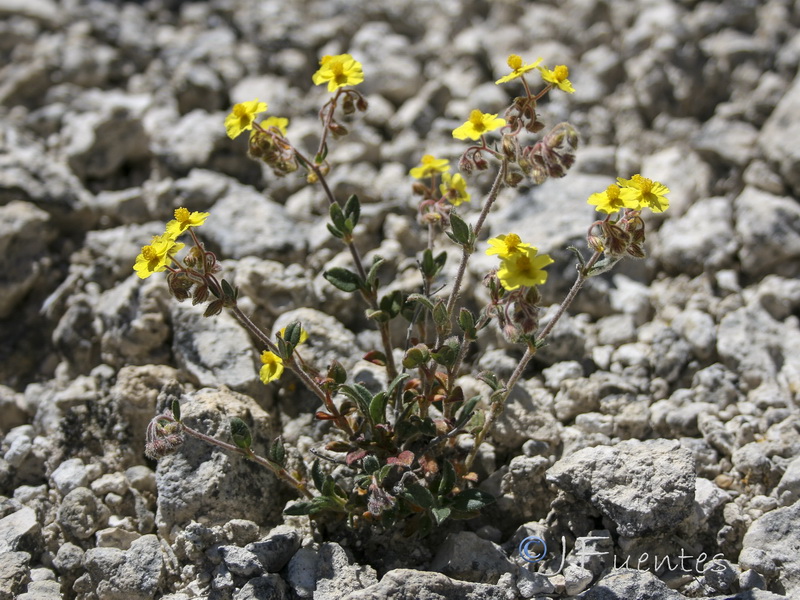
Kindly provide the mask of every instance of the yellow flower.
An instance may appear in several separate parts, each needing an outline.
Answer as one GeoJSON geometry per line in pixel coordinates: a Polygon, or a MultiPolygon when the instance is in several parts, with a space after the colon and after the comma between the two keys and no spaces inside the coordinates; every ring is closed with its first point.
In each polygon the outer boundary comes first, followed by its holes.
{"type": "Polygon", "coordinates": [[[176,239],[189,228],[203,225],[209,214],[208,212],[200,212],[196,211],[190,213],[185,207],[180,207],[174,211],[175,219],[168,222],[166,226],[166,234],[174,239],[176,239]]]}
{"type": "Polygon", "coordinates": [[[409,173],[411,176],[417,179],[421,179],[432,176],[437,173],[443,173],[448,171],[450,167],[449,161],[446,159],[438,159],[431,155],[425,154],[420,161],[420,166],[411,169],[409,173]]]}
{"type": "MultiPolygon", "coordinates": [[[[298,344],[302,344],[307,340],[309,336],[307,331],[301,328],[298,344]]],[[[286,331],[286,327],[283,327],[279,332],[281,338],[285,339],[286,331]]]]}
{"type": "Polygon", "coordinates": [[[617,182],[621,187],[620,196],[626,204],[630,203],[632,208],[649,208],[654,212],[660,213],[666,210],[669,206],[669,201],[665,194],[671,192],[667,187],[660,183],[644,177],[636,173],[629,181],[621,178],[617,178],[617,182]]]}
{"type": "Polygon", "coordinates": [[[440,191],[442,195],[448,202],[454,206],[458,206],[464,202],[470,202],[471,198],[470,194],[466,190],[466,182],[460,173],[453,175],[449,173],[444,173],[442,177],[443,181],[440,185],[440,191]]]}
{"type": "Polygon", "coordinates": [[[504,259],[533,247],[529,244],[521,242],[520,237],[514,233],[510,233],[506,235],[500,235],[495,238],[488,239],[488,243],[490,247],[486,250],[486,254],[491,256],[495,254],[504,259]]]}
{"type": "Polygon", "coordinates": [[[141,253],[137,256],[134,267],[135,271],[140,278],[144,279],[157,272],[164,271],[172,259],[172,255],[184,247],[184,243],[176,243],[175,239],[167,233],[154,237],[149,245],[143,246],[141,253]]]}
{"type": "Polygon", "coordinates": [[[328,55],[324,56],[320,59],[320,68],[312,75],[312,80],[315,85],[319,85],[328,82],[328,91],[332,92],[341,87],[348,85],[356,85],[360,83],[364,80],[362,69],[362,64],[354,59],[350,54],[343,54],[332,56],[328,55]]]}
{"type": "Polygon", "coordinates": [[[273,127],[280,131],[281,135],[285,137],[287,134],[287,130],[289,122],[288,118],[278,117],[273,116],[261,122],[260,125],[263,129],[267,130],[271,127],[273,127]]]}
{"type": "Polygon", "coordinates": [[[280,378],[284,370],[283,361],[279,356],[269,351],[263,351],[260,358],[263,365],[260,370],[259,375],[260,379],[265,385],[280,378]]]}
{"type": "Polygon", "coordinates": [[[266,111],[268,107],[266,103],[257,100],[235,104],[231,113],[225,118],[225,125],[227,134],[232,140],[246,130],[251,130],[257,114],[266,111]]]}
{"type": "Polygon", "coordinates": [[[592,194],[587,201],[590,205],[595,205],[597,211],[601,211],[610,214],[614,213],[623,208],[635,208],[639,207],[634,203],[626,200],[620,194],[620,187],[615,184],[610,184],[604,192],[592,194]]]}
{"type": "Polygon", "coordinates": [[[508,57],[507,62],[508,66],[512,69],[511,73],[499,79],[494,83],[498,84],[505,83],[521,76],[525,73],[537,67],[537,65],[544,59],[540,58],[531,64],[525,64],[520,56],[512,54],[508,57]]]}
{"type": "Polygon", "coordinates": [[[507,122],[496,114],[483,113],[478,109],[471,111],[469,119],[462,125],[453,131],[453,137],[457,139],[468,139],[476,140],[486,133],[492,131],[505,125],[507,122]]]}
{"type": "Polygon", "coordinates": [[[544,81],[552,84],[564,91],[570,93],[576,92],[568,78],[569,74],[568,66],[562,65],[558,65],[552,71],[544,67],[538,67],[544,81]]]}
{"type": "Polygon", "coordinates": [[[555,261],[548,255],[537,256],[537,247],[527,247],[503,259],[497,275],[503,287],[510,291],[517,289],[521,286],[529,287],[544,284],[547,278],[547,273],[542,269],[555,261]]]}

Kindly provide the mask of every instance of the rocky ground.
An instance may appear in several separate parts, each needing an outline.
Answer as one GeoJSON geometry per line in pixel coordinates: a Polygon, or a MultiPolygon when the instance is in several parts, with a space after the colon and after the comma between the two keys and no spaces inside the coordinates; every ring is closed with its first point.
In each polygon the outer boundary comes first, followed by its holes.
{"type": "MultiPolygon", "coordinates": [[[[573,0],[553,1],[243,0],[115,2],[80,0],[0,0],[0,433],[0,599],[309,598],[346,600],[392,598],[729,598],[762,600],[800,597],[800,170],[800,3],[789,0],[573,0]],[[222,435],[229,416],[246,415],[259,426],[256,445],[281,432],[295,456],[305,455],[326,435],[324,425],[311,419],[316,406],[291,379],[266,387],[258,381],[256,346],[231,316],[203,319],[197,310],[169,299],[162,275],[140,281],[132,270],[134,257],[180,205],[212,213],[202,233],[246,298],[245,309],[269,330],[299,318],[311,335],[307,359],[322,365],[337,357],[362,381],[381,376],[359,358],[376,344],[359,308],[319,275],[349,258],[324,227],[325,200],[299,177],[278,179],[244,156],[246,141],[227,139],[222,121],[233,103],[260,97],[274,114],[291,117],[291,138],[310,147],[319,131],[316,115],[326,93],[310,83],[320,55],[350,52],[363,63],[370,111],[332,153],[331,184],[339,197],[358,192],[365,204],[362,248],[379,248],[400,287],[414,286],[414,256],[426,244],[415,218],[408,171],[425,152],[456,159],[465,146],[449,135],[473,108],[499,113],[516,91],[492,82],[505,73],[509,53],[569,66],[576,94],[554,93],[540,108],[547,124],[570,120],[582,134],[578,162],[566,178],[504,192],[489,223],[492,235],[515,230],[557,259],[543,292],[548,305],[559,301],[575,275],[568,244],[580,245],[593,215],[587,196],[638,171],[671,187],[671,210],[648,219],[647,261],[629,262],[587,287],[513,395],[480,461],[484,488],[499,498],[483,517],[418,540],[395,535],[312,531],[306,519],[281,515],[293,493],[249,463],[190,442],[157,465],[143,456],[145,426],[171,395],[181,396],[186,418],[222,435]],[[548,542],[547,558],[533,565],[521,560],[518,545],[531,535],[548,542]]],[[[509,375],[521,353],[487,330],[470,367],[509,375]]],[[[467,277],[466,301],[484,300],[480,279],[493,262],[476,255],[467,277]]],[[[486,180],[470,178],[476,196],[486,180]]]]}

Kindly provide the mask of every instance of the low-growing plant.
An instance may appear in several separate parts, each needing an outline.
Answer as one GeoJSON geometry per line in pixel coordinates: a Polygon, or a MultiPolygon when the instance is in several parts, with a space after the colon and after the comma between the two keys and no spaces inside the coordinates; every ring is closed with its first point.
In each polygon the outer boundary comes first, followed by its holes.
{"type": "Polygon", "coordinates": [[[367,265],[356,243],[362,207],[357,196],[337,199],[327,182],[329,140],[344,137],[358,113],[367,111],[367,101],[355,87],[364,80],[361,64],[348,54],[323,57],[312,82],[326,85],[331,95],[318,113],[323,129],[314,155],[294,145],[288,133],[288,118],[272,117],[256,122],[269,106],[258,100],[236,104],[224,124],[231,139],[249,130],[249,157],[267,164],[277,177],[299,172],[328,198],[329,208],[328,231],[350,250],[352,268],[331,268],[323,274],[332,287],[362,297],[367,315],[380,333],[381,346],[364,357],[385,369],[388,385],[376,393],[351,379],[339,360],[327,365],[312,365],[301,356],[307,334],[296,321],[272,337],[239,308],[237,288],[218,276],[220,269],[215,254],[206,250],[197,233],[210,214],[178,208],[164,231],[143,248],[133,268],[142,279],[165,270],[169,291],[177,300],[206,305],[205,317],[229,310],[250,333],[262,349],[260,379],[265,385],[277,380],[289,368],[321,402],[315,418],[329,422],[339,435],[308,461],[306,470],[287,471],[284,443],[276,438],[266,457],[254,454],[247,425],[239,419],[231,419],[231,441],[212,438],[182,422],[179,402],[152,420],[147,433],[147,455],[155,459],[178,448],[186,434],[253,460],[295,488],[301,499],[285,509],[287,514],[345,518],[354,526],[366,523],[403,526],[406,533],[425,532],[449,519],[471,518],[495,499],[476,487],[478,476],[472,467],[478,453],[523,372],[588,278],[607,271],[624,257],[644,258],[645,224],[640,214],[645,207],[660,213],[668,207],[667,188],[636,173],[629,179],[621,178],[587,200],[606,216],[592,223],[587,234],[590,257],[571,247],[578,264],[575,282],[545,327],[540,328],[540,285],[546,284],[550,257],[512,231],[488,240],[487,255],[496,255],[500,263],[484,277],[490,301],[477,312],[462,306],[460,293],[468,262],[479,246],[488,217],[502,187],[515,187],[527,178],[537,185],[552,177],[563,177],[575,161],[579,135],[570,123],[559,123],[546,132],[537,112],[537,102],[552,91],[574,92],[566,65],[551,70],[513,55],[507,61],[512,71],[495,83],[521,83],[523,94],[515,98],[502,116],[473,110],[464,123],[453,131],[453,138],[471,141],[457,163],[461,173],[451,173],[449,160],[425,154],[411,172],[413,193],[419,197],[417,220],[427,231],[427,246],[418,257],[419,289],[383,293],[379,274],[384,260],[377,256],[367,265]],[[465,358],[479,333],[494,320],[505,339],[526,349],[507,382],[487,370],[476,375],[490,390],[488,397],[467,397],[456,381],[465,370],[465,358]],[[462,204],[472,202],[464,175],[495,168],[494,180],[472,223],[461,215],[462,204]],[[454,280],[442,280],[447,256],[440,243],[455,244],[461,250],[454,280]],[[399,348],[390,326],[393,319],[407,319],[410,333],[399,348]],[[335,478],[327,463],[349,465],[351,477],[335,478]],[[535,94],[525,76],[538,69],[543,85],[535,94]],[[192,242],[181,259],[181,237],[192,242]]]}

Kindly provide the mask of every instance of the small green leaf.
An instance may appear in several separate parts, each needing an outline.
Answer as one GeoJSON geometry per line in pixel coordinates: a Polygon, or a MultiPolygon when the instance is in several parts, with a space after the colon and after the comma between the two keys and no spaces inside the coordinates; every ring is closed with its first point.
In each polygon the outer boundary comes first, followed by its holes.
{"type": "Polygon", "coordinates": [[[402,361],[403,367],[410,369],[426,363],[430,360],[430,352],[428,348],[425,344],[420,343],[410,348],[406,351],[402,361]]]}
{"type": "Polygon", "coordinates": [[[373,455],[367,455],[363,460],[363,466],[365,471],[370,474],[374,473],[380,469],[380,463],[378,459],[373,455]]]}
{"type": "Polygon", "coordinates": [[[382,297],[379,302],[379,308],[391,318],[396,317],[400,312],[404,303],[403,293],[399,290],[396,290],[382,297]]]}
{"type": "Polygon", "coordinates": [[[461,408],[456,417],[455,428],[457,429],[463,426],[471,417],[476,405],[480,399],[480,396],[476,395],[467,400],[461,408]]]}
{"type": "Polygon", "coordinates": [[[358,407],[361,414],[366,417],[369,417],[370,413],[370,404],[372,400],[372,395],[366,387],[358,383],[351,385],[343,385],[339,388],[339,392],[353,400],[358,407]]]}
{"type": "Polygon", "coordinates": [[[281,467],[285,466],[285,455],[286,457],[285,448],[281,436],[278,436],[270,447],[269,452],[269,457],[271,461],[281,466],[281,467]]]}
{"type": "Polygon", "coordinates": [[[452,237],[454,241],[462,245],[466,245],[470,243],[470,235],[471,233],[470,228],[464,220],[456,213],[451,211],[450,219],[452,230],[452,237]]]}
{"type": "Polygon", "coordinates": [[[455,363],[459,353],[449,345],[445,344],[431,353],[431,357],[439,364],[448,368],[452,367],[455,363]]]}
{"type": "Polygon", "coordinates": [[[400,373],[395,377],[389,385],[386,392],[386,396],[390,397],[394,394],[396,387],[406,379],[410,377],[410,374],[406,373],[400,373]]]}
{"type": "Polygon", "coordinates": [[[417,302],[430,311],[432,311],[434,307],[433,303],[428,297],[421,294],[410,294],[407,299],[408,302],[417,302]]]}
{"type": "Polygon", "coordinates": [[[470,340],[474,340],[477,336],[477,332],[475,326],[475,317],[467,308],[461,307],[457,320],[460,328],[464,331],[465,339],[470,340]]]}
{"type": "Polygon", "coordinates": [[[431,513],[433,516],[436,525],[439,526],[449,517],[451,513],[451,509],[447,507],[442,507],[438,508],[432,508],[431,513]]]}
{"type": "Polygon", "coordinates": [[[176,398],[171,401],[171,411],[175,420],[180,422],[181,418],[181,409],[179,400],[176,398]]]}
{"type": "Polygon", "coordinates": [[[403,496],[411,503],[423,508],[432,508],[435,504],[435,498],[428,489],[417,483],[409,485],[403,493],[403,496]]]}
{"type": "Polygon", "coordinates": [[[341,231],[346,231],[345,217],[339,204],[334,202],[335,203],[330,204],[329,211],[330,218],[332,223],[335,228],[341,231]]]}
{"type": "Polygon", "coordinates": [[[344,268],[338,267],[333,268],[324,272],[323,275],[327,281],[339,289],[345,292],[354,292],[365,287],[365,282],[355,273],[344,268]]]}
{"type": "Polygon", "coordinates": [[[333,380],[336,384],[342,384],[346,381],[347,377],[347,373],[343,365],[337,360],[333,360],[331,364],[328,369],[327,376],[328,378],[333,380]]]}
{"type": "Polygon", "coordinates": [[[321,467],[319,459],[318,459],[313,462],[311,470],[312,479],[317,490],[322,492],[323,485],[325,480],[325,475],[321,467]]]}
{"type": "Polygon", "coordinates": [[[449,322],[449,317],[446,306],[444,300],[438,299],[435,304],[432,313],[434,321],[439,328],[445,327],[449,322]]]}
{"type": "Polygon", "coordinates": [[[333,226],[329,223],[326,223],[326,226],[329,232],[335,237],[339,239],[341,239],[344,237],[344,233],[333,226]]]}
{"type": "Polygon", "coordinates": [[[292,504],[284,509],[283,514],[291,516],[302,516],[310,514],[310,511],[312,507],[312,502],[299,501],[292,504]]]}
{"type": "Polygon", "coordinates": [[[234,444],[238,447],[244,449],[249,449],[252,443],[252,437],[249,428],[242,419],[233,416],[230,420],[231,433],[234,444]]]}
{"type": "Polygon", "coordinates": [[[375,255],[373,258],[373,263],[370,268],[366,278],[367,286],[370,288],[374,286],[377,280],[377,274],[379,267],[386,261],[382,257],[375,255]]]}
{"type": "Polygon", "coordinates": [[[386,392],[380,392],[371,399],[369,410],[369,414],[372,421],[377,424],[385,422],[385,411],[388,399],[388,396],[386,392]]]}
{"type": "Polygon", "coordinates": [[[479,374],[477,378],[487,384],[491,388],[493,392],[498,390],[502,388],[502,383],[499,381],[494,373],[490,371],[484,371],[479,374]]]}
{"type": "Polygon", "coordinates": [[[374,310],[368,309],[365,311],[365,315],[368,319],[373,320],[379,323],[384,323],[390,321],[391,317],[388,313],[382,310],[374,310]]]}
{"type": "Polygon", "coordinates": [[[393,469],[394,465],[387,464],[387,465],[382,466],[377,475],[376,478],[380,485],[383,481],[393,469]]]}
{"type": "Polygon", "coordinates": [[[439,496],[444,496],[450,493],[455,485],[456,477],[456,472],[451,462],[445,459],[443,462],[442,473],[437,492],[439,496]]]}
{"type": "Polygon", "coordinates": [[[352,222],[352,226],[351,231],[358,224],[360,217],[360,202],[357,195],[353,194],[347,200],[345,204],[344,211],[345,218],[352,222]]]}
{"type": "Polygon", "coordinates": [[[479,511],[489,504],[495,502],[495,498],[491,495],[479,489],[474,488],[460,492],[453,500],[451,507],[456,510],[467,512],[479,511]]]}
{"type": "Polygon", "coordinates": [[[233,300],[235,301],[238,297],[238,289],[232,287],[227,280],[223,279],[221,283],[223,294],[225,300],[233,300]]]}

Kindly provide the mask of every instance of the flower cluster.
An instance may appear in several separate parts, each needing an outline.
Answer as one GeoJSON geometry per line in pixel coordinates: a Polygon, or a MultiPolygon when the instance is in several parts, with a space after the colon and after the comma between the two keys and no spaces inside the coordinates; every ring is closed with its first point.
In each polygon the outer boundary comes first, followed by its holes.
{"type": "Polygon", "coordinates": [[[168,269],[170,264],[174,261],[174,255],[186,245],[177,242],[177,238],[191,228],[202,225],[210,213],[188,211],[188,209],[182,207],[175,210],[174,214],[175,218],[167,223],[164,234],[153,237],[151,243],[142,247],[141,252],[136,258],[134,269],[138,276],[143,279],[147,278],[156,272],[160,272],[168,269]]]}
{"type": "Polygon", "coordinates": [[[410,170],[409,175],[414,178],[420,180],[430,179],[429,186],[419,182],[413,188],[415,193],[422,195],[423,199],[420,203],[419,208],[420,221],[428,224],[439,222],[446,225],[451,206],[456,207],[471,200],[471,196],[467,191],[466,181],[460,173],[450,174],[450,160],[437,158],[432,155],[424,155],[421,159],[420,164],[410,170]],[[441,174],[442,182],[437,186],[437,178],[441,174]]]}
{"type": "Polygon", "coordinates": [[[610,214],[615,213],[622,209],[640,210],[646,207],[657,213],[665,211],[669,207],[669,202],[666,196],[670,191],[667,187],[656,181],[635,174],[629,179],[617,178],[617,183],[609,185],[604,192],[592,194],[588,199],[588,203],[597,206],[596,210],[610,214]]]}
{"type": "Polygon", "coordinates": [[[518,235],[512,232],[506,235],[500,235],[488,241],[490,248],[486,251],[486,255],[497,255],[501,260],[501,265],[497,272],[497,276],[504,288],[509,291],[516,290],[523,286],[530,287],[544,284],[547,279],[547,274],[543,269],[555,261],[547,254],[537,255],[538,249],[527,243],[523,243],[518,235]]]}

